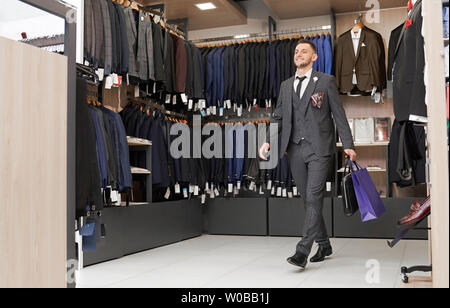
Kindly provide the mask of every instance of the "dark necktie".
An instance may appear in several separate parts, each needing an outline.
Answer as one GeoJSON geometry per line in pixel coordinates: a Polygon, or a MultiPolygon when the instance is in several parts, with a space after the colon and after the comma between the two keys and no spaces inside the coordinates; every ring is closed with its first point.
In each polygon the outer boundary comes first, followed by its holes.
{"type": "Polygon", "coordinates": [[[305,79],[307,78],[306,76],[302,77],[298,77],[297,75],[296,79],[300,81],[299,82],[296,89],[296,95],[300,98],[302,84],[305,79]]]}

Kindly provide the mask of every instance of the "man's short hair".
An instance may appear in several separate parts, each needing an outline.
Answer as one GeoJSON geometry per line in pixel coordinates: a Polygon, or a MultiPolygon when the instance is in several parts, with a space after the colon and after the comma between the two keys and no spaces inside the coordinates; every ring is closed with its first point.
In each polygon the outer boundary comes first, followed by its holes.
{"type": "Polygon", "coordinates": [[[301,44],[306,44],[310,45],[314,52],[315,53],[317,53],[317,49],[316,45],[312,42],[308,40],[304,39],[300,39],[296,47],[301,44]]]}

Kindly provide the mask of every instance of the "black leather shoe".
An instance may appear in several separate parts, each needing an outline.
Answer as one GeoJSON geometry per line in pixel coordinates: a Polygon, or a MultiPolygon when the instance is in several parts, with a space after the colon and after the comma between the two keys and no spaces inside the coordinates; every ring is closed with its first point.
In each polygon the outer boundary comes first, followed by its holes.
{"type": "Polygon", "coordinates": [[[294,256],[288,258],[287,261],[289,263],[293,265],[298,267],[305,268],[307,263],[307,256],[301,253],[296,252],[294,256]]]}
{"type": "Polygon", "coordinates": [[[325,247],[323,247],[319,246],[319,248],[317,252],[310,260],[310,262],[315,263],[324,261],[326,257],[331,256],[333,252],[331,246],[325,247]]]}

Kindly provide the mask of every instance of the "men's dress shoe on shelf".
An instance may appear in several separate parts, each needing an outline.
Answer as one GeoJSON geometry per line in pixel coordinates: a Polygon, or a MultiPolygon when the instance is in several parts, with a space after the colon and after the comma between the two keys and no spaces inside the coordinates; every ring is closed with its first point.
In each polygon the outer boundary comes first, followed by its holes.
{"type": "Polygon", "coordinates": [[[331,246],[325,247],[323,247],[319,246],[319,248],[317,252],[310,260],[311,263],[315,263],[322,262],[324,261],[326,257],[331,256],[333,252],[331,246]]]}
{"type": "Polygon", "coordinates": [[[406,217],[402,218],[399,222],[400,225],[408,225],[416,223],[430,213],[431,209],[431,201],[429,196],[428,198],[423,201],[419,206],[415,203],[412,205],[410,213],[406,217]]]}
{"type": "Polygon", "coordinates": [[[404,217],[399,220],[398,221],[398,225],[402,225],[404,220],[418,210],[419,207],[420,209],[421,203],[421,202],[417,200],[415,200],[412,204],[410,208],[410,212],[404,217]]]}
{"type": "Polygon", "coordinates": [[[307,263],[307,256],[301,253],[297,252],[296,252],[294,256],[288,258],[287,261],[289,263],[293,265],[298,267],[305,268],[307,263]]]}

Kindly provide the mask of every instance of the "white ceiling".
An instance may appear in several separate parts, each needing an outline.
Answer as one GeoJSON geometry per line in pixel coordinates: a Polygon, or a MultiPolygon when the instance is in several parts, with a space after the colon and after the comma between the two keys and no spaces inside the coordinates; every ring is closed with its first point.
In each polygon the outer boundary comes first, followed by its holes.
{"type": "Polygon", "coordinates": [[[48,13],[26,4],[21,1],[17,0],[0,0],[0,23],[28,19],[36,17],[43,16],[47,15],[48,13]]]}

